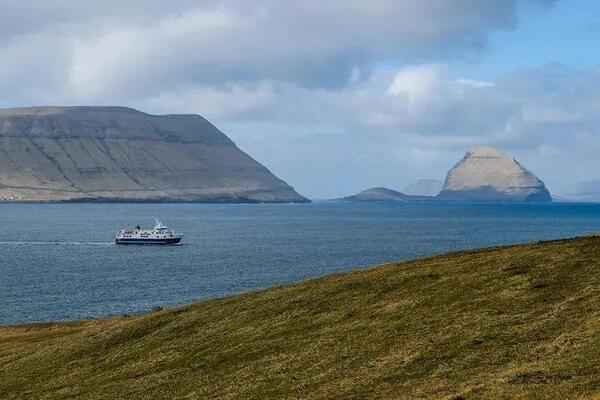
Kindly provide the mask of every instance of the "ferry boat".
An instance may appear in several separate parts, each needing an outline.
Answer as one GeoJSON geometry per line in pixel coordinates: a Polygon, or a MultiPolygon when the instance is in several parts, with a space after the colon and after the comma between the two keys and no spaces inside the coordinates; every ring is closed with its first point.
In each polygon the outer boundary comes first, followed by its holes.
{"type": "Polygon", "coordinates": [[[115,236],[115,243],[121,245],[171,245],[180,243],[182,239],[183,235],[177,234],[159,221],[158,219],[155,219],[155,226],[151,229],[142,229],[139,225],[132,229],[123,229],[115,236]]]}

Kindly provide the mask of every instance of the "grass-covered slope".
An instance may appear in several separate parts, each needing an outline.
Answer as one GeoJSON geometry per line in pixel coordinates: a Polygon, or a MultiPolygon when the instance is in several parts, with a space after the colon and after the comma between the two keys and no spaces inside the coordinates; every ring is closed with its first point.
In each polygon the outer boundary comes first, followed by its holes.
{"type": "Polygon", "coordinates": [[[0,328],[0,398],[7,399],[327,399],[372,399],[571,398],[600,398],[600,238],[588,238],[461,253],[326,277],[300,284],[196,304],[176,310],[162,311],[142,316],[95,321],[0,328]]]}
{"type": "Polygon", "coordinates": [[[309,202],[292,188],[239,148],[222,132],[207,120],[199,115],[149,115],[129,107],[39,107],[0,109],[0,201],[68,201],[153,202],[170,201],[228,203],[285,202],[309,202]]]}

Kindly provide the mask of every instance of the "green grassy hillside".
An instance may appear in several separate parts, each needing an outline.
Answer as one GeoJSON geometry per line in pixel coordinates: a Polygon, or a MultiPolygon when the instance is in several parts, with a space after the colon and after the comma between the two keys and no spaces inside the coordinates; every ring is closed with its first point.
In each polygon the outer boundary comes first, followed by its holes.
{"type": "Polygon", "coordinates": [[[0,398],[5,399],[372,399],[535,399],[600,398],[600,238],[588,238],[459,253],[336,275],[292,285],[129,318],[0,328],[0,398]]]}

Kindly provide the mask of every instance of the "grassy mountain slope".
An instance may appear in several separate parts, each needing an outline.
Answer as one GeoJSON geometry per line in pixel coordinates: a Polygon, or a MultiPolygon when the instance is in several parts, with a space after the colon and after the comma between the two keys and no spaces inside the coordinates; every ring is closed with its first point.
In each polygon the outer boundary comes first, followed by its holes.
{"type": "Polygon", "coordinates": [[[533,398],[537,399],[600,398],[600,237],[585,238],[453,254],[336,275],[292,285],[144,315],[103,320],[0,328],[0,399],[107,399],[111,398],[140,399],[410,399],[533,398]]]}
{"type": "Polygon", "coordinates": [[[0,109],[0,201],[181,201],[204,202],[308,202],[305,198],[234,144],[225,134],[200,115],[151,115],[126,107],[30,107],[32,108],[0,109]]]}

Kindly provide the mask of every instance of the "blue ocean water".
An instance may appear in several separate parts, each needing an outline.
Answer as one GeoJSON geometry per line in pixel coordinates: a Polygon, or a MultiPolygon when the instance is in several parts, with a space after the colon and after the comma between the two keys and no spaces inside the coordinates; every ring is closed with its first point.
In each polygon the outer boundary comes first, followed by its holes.
{"type": "Polygon", "coordinates": [[[1,204],[0,210],[0,324],[86,318],[145,311],[153,307],[186,303],[199,299],[221,296],[385,262],[432,255],[454,250],[567,237],[600,231],[600,204],[423,204],[379,203],[365,204],[318,202],[304,205],[212,205],[190,204],[1,204]],[[112,241],[117,230],[128,226],[153,224],[152,216],[159,217],[170,226],[185,234],[184,245],[169,247],[115,246],[112,241]]]}

